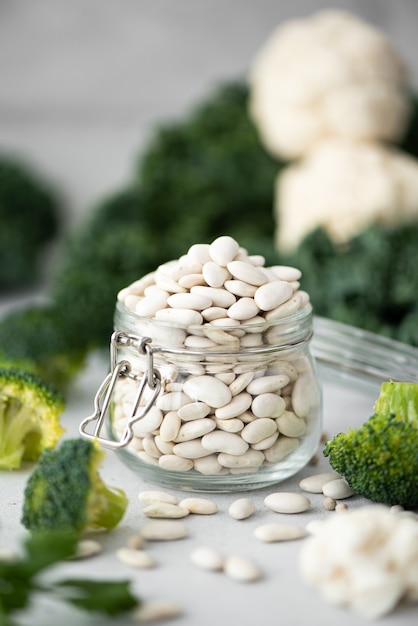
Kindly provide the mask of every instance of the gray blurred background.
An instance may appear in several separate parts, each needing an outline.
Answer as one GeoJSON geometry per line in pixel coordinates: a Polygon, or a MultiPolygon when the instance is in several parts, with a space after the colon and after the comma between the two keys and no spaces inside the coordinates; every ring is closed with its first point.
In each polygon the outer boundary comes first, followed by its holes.
{"type": "Polygon", "coordinates": [[[418,85],[418,0],[354,0],[327,2],[319,0],[255,0],[0,0],[0,152],[21,156],[30,162],[62,192],[69,222],[75,221],[96,201],[121,186],[129,178],[134,164],[155,124],[184,115],[193,104],[207,95],[218,82],[244,76],[255,54],[279,22],[332,7],[344,8],[375,24],[387,34],[410,67],[414,85],[418,85]]]}

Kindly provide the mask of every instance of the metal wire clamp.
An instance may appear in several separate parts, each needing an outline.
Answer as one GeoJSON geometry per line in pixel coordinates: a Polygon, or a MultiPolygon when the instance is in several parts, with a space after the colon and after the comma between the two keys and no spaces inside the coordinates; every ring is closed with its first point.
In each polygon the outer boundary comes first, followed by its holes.
{"type": "Polygon", "coordinates": [[[147,337],[139,337],[116,330],[111,336],[110,345],[111,367],[110,371],[101,384],[94,398],[94,412],[83,420],[79,427],[79,433],[84,438],[97,441],[104,447],[115,449],[126,447],[134,437],[133,424],[145,417],[154,404],[161,389],[161,376],[159,372],[154,366],[152,349],[150,345],[151,339],[147,337]],[[121,438],[117,440],[101,436],[101,432],[104,426],[110,407],[113,394],[118,380],[124,377],[128,377],[139,383],[130,414],[127,419],[121,438]],[[140,355],[146,355],[146,370],[141,376],[132,371],[131,363],[127,360],[118,361],[117,354],[119,348],[132,347],[137,349],[140,355]],[[152,393],[146,403],[142,407],[140,405],[146,386],[150,388],[152,393]],[[95,423],[92,433],[90,426],[95,423]]]}

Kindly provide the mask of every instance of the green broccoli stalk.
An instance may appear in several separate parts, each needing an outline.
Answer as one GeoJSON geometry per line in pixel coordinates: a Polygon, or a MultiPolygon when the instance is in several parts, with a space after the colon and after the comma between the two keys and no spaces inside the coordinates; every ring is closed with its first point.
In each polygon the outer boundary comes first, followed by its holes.
{"type": "Polygon", "coordinates": [[[25,489],[22,522],[29,531],[61,530],[81,533],[88,529],[112,530],[124,516],[127,505],[127,498],[122,489],[110,489],[102,479],[98,471],[105,454],[94,441],[80,439],[69,439],[62,442],[59,448],[44,451],[28,481],[25,489]]]}
{"type": "Polygon", "coordinates": [[[54,447],[65,431],[60,422],[60,416],[64,409],[64,403],[60,395],[49,387],[37,375],[16,369],[0,369],[0,469],[15,469],[20,467],[23,461],[35,462],[44,450],[54,447]]]}
{"type": "Polygon", "coordinates": [[[340,433],[326,443],[323,453],[329,460],[331,465],[357,493],[373,501],[391,505],[398,504],[412,509],[418,506],[418,384],[402,382],[387,382],[382,384],[380,395],[374,406],[374,415],[358,428],[350,430],[346,433],[340,433]]]}

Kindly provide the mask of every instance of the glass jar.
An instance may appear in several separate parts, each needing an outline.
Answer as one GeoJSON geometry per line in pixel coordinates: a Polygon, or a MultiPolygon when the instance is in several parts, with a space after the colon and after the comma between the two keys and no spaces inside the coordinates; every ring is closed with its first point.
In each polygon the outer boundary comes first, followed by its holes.
{"type": "MultiPolygon", "coordinates": [[[[214,327],[209,324],[183,327],[138,316],[118,300],[115,313],[115,330],[111,341],[112,369],[99,394],[98,406],[104,396],[100,420],[108,413],[107,425],[110,441],[104,444],[115,448],[127,464],[147,481],[187,491],[206,492],[232,492],[264,487],[282,481],[296,473],[308,463],[317,449],[322,429],[321,395],[314,362],[309,349],[312,332],[312,309],[309,302],[291,316],[269,322],[235,326],[214,327]]],[[[100,424],[95,433],[99,437],[100,424]]]]}

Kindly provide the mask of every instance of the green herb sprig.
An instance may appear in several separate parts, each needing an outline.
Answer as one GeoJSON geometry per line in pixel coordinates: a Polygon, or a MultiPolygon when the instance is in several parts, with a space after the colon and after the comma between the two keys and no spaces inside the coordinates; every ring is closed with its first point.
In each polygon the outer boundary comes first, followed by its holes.
{"type": "Polygon", "coordinates": [[[51,568],[75,556],[78,539],[77,534],[60,532],[50,532],[46,533],[32,533],[24,542],[23,556],[15,560],[0,560],[0,626],[17,626],[16,613],[30,608],[36,596],[45,595],[74,606],[79,609],[114,616],[129,612],[141,604],[140,600],[133,595],[130,588],[130,581],[125,580],[119,581],[97,580],[74,578],[44,582],[41,576],[51,568]]]}

